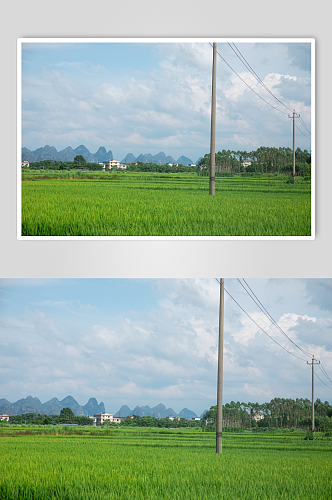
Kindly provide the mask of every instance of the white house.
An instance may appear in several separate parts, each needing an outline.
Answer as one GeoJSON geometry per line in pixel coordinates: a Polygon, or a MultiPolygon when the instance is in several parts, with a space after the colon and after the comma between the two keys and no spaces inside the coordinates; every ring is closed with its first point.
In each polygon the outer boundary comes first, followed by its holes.
{"type": "Polygon", "coordinates": [[[105,422],[121,423],[121,418],[113,417],[113,414],[105,413],[99,413],[101,414],[96,414],[94,415],[96,424],[97,423],[102,424],[105,422]]]}
{"type": "Polygon", "coordinates": [[[255,414],[254,414],[253,418],[256,422],[260,420],[264,419],[264,415],[259,413],[255,414]]]}
{"type": "Polygon", "coordinates": [[[5,414],[1,414],[3,415],[0,415],[0,420],[2,421],[4,420],[9,421],[9,415],[5,414]]]}
{"type": "Polygon", "coordinates": [[[106,160],[108,161],[103,161],[103,165],[105,166],[105,170],[108,169],[116,168],[120,168],[120,162],[117,160],[106,160]]]}
{"type": "Polygon", "coordinates": [[[21,166],[24,166],[29,167],[29,162],[27,161],[22,161],[21,164],[21,166]]]}

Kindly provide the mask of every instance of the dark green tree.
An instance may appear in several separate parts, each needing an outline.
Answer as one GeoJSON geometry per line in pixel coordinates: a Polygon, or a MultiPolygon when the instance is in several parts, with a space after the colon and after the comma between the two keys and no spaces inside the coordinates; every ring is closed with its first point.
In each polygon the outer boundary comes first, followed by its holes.
{"type": "Polygon", "coordinates": [[[77,155],[74,159],[74,164],[76,167],[83,168],[87,165],[87,163],[85,159],[82,155],[77,155]]]}
{"type": "Polygon", "coordinates": [[[67,420],[71,420],[76,417],[75,416],[75,415],[71,409],[72,408],[66,407],[64,407],[60,412],[60,417],[61,417],[67,420]]]}

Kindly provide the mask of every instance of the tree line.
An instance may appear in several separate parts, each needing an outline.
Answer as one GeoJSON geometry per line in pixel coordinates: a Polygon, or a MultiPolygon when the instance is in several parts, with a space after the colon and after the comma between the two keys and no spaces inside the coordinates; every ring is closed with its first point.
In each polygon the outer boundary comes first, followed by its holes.
{"type": "MultiPolygon", "coordinates": [[[[241,151],[222,150],[215,154],[215,169],[216,173],[225,172],[241,173],[266,174],[292,174],[293,170],[293,149],[282,147],[277,148],[273,147],[261,147],[256,150],[251,152],[241,151]],[[252,163],[246,167],[242,164],[246,161],[252,163]]],[[[295,152],[295,168],[296,174],[310,177],[311,173],[311,154],[306,150],[303,151],[298,147],[295,152]]],[[[210,153],[209,153],[199,160],[198,166],[209,173],[210,167],[210,153]]]]}
{"type": "Polygon", "coordinates": [[[48,415],[33,413],[28,413],[9,417],[9,423],[22,425],[23,424],[48,425],[71,424],[76,424],[81,426],[88,425],[92,425],[93,421],[90,417],[82,416],[76,416],[73,412],[70,407],[66,407],[61,410],[60,415],[48,415]]]}
{"type": "MultiPolygon", "coordinates": [[[[183,418],[171,420],[170,418],[159,418],[148,416],[140,416],[134,415],[133,418],[128,417],[121,419],[121,426],[136,427],[153,427],[166,428],[201,427],[201,421],[189,420],[183,418]]],[[[119,425],[109,422],[105,422],[101,425],[115,425],[119,425]]]]}
{"type": "Polygon", "coordinates": [[[74,161],[69,161],[65,162],[54,160],[42,160],[39,162],[30,162],[28,167],[22,165],[22,170],[26,171],[35,170],[72,170],[74,169],[79,170],[102,171],[104,166],[97,163],[88,163],[82,155],[77,155],[74,159],[74,161]]]}
{"type": "MultiPolygon", "coordinates": [[[[96,163],[88,163],[82,155],[78,155],[73,162],[63,162],[52,160],[43,160],[39,162],[31,162],[28,167],[22,165],[22,171],[39,170],[51,170],[56,171],[75,170],[104,171],[103,165],[96,163]]],[[[114,172],[115,171],[124,173],[124,170],[131,172],[145,172],[168,173],[173,173],[196,172],[201,171],[200,167],[185,166],[180,164],[178,166],[166,164],[160,165],[153,163],[149,163],[137,162],[137,164],[133,163],[127,165],[126,169],[118,169],[114,166],[110,171],[114,172]]]]}
{"type": "MultiPolygon", "coordinates": [[[[222,416],[222,423],[223,427],[239,427],[247,429],[258,427],[275,428],[306,428],[311,427],[312,411],[312,405],[310,400],[300,398],[294,399],[274,398],[269,402],[261,404],[248,402],[248,403],[232,401],[223,405],[222,416]],[[254,419],[258,416],[264,417],[259,420],[254,419]]],[[[327,400],[323,403],[319,398],[314,404],[315,414],[315,427],[318,429],[329,425],[332,429],[332,407],[327,400]]],[[[208,412],[206,412],[203,418],[209,425],[216,426],[217,406],[212,406],[208,412]]]]}

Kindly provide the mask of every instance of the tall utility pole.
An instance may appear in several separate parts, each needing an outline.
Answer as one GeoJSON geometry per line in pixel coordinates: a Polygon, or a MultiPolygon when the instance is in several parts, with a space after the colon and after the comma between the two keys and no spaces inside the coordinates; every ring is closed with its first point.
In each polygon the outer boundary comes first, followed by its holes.
{"type": "Polygon", "coordinates": [[[315,427],[314,422],[314,367],[315,363],[316,365],[320,364],[320,361],[318,361],[318,362],[314,360],[314,356],[313,355],[312,362],[308,362],[307,360],[307,364],[312,365],[312,432],[314,436],[315,427]]]}
{"type": "Polygon", "coordinates": [[[295,184],[295,118],[299,118],[301,114],[297,114],[294,109],[292,115],[288,115],[288,117],[293,119],[293,178],[295,184]]]}
{"type": "Polygon", "coordinates": [[[220,280],[220,299],[219,322],[219,336],[218,359],[218,368],[217,391],[217,411],[216,434],[216,454],[222,454],[222,406],[223,372],[223,340],[224,318],[224,280],[222,277],[220,280]]]}
{"type": "Polygon", "coordinates": [[[213,59],[212,82],[212,93],[211,116],[211,132],[210,155],[210,181],[209,194],[214,197],[215,191],[215,131],[216,109],[216,64],[217,48],[217,44],[213,42],[213,59]]]}

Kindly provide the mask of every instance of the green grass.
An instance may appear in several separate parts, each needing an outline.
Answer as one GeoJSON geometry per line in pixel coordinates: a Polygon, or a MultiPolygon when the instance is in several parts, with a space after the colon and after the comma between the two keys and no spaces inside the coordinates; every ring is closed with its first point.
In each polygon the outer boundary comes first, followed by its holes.
{"type": "Polygon", "coordinates": [[[209,196],[209,179],[192,175],[142,174],[121,174],[117,175],[89,174],[86,178],[38,179],[39,175],[27,174],[26,181],[22,181],[22,236],[307,236],[311,234],[311,203],[310,184],[302,182],[287,184],[284,177],[245,178],[237,176],[229,178],[216,178],[216,191],[214,197],[209,196]]]}
{"type": "Polygon", "coordinates": [[[215,452],[215,437],[213,433],[203,433],[199,430],[129,429],[109,430],[106,436],[98,430],[91,436],[86,428],[83,435],[9,436],[0,438],[0,500],[40,500],[113,499],[146,500],[165,499],[169,500],[216,499],[313,499],[332,498],[332,473],[331,462],[332,440],[318,439],[314,441],[303,441],[304,433],[281,433],[277,435],[260,435],[247,432],[240,434],[227,433],[223,439],[223,454],[218,456],[215,452]]]}

